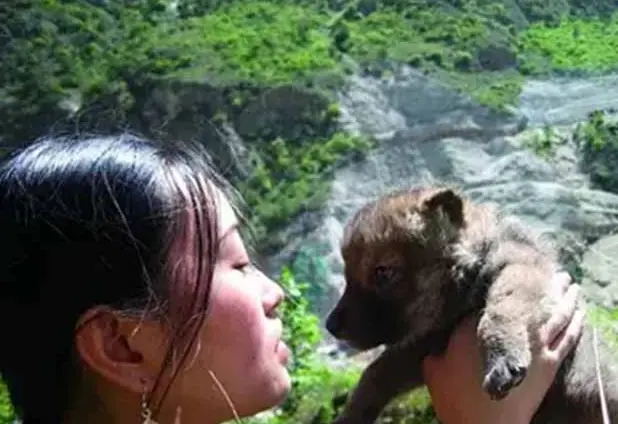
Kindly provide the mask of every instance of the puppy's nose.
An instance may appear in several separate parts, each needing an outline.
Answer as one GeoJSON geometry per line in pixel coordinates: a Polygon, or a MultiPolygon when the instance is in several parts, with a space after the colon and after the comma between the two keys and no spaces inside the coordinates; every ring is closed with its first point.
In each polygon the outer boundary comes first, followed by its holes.
{"type": "Polygon", "coordinates": [[[337,337],[340,333],[343,326],[343,318],[342,314],[338,313],[331,313],[326,322],[326,328],[333,336],[337,337]]]}

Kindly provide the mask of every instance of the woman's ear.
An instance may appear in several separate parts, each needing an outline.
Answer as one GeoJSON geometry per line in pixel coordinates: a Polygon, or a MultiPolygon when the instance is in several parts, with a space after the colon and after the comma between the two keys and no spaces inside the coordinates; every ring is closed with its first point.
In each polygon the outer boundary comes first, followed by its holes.
{"type": "Polygon", "coordinates": [[[119,313],[104,307],[97,307],[89,310],[79,319],[75,340],[76,349],[80,359],[87,367],[107,380],[130,391],[141,395],[148,388],[144,387],[144,381],[151,381],[157,370],[153,368],[152,357],[158,353],[152,351],[153,343],[147,341],[151,337],[134,337],[141,331],[152,332],[154,327],[134,318],[123,316],[119,313]]]}

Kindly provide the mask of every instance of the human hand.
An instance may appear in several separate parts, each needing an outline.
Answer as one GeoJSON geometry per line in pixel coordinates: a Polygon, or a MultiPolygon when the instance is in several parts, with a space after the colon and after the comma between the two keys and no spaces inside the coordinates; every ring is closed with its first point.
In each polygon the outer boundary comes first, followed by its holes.
{"type": "Polygon", "coordinates": [[[557,309],[543,328],[540,335],[544,347],[539,354],[532,358],[532,363],[524,381],[510,392],[508,396],[500,401],[491,400],[489,396],[482,388],[482,365],[476,334],[477,321],[472,317],[466,319],[459,326],[451,338],[446,352],[442,357],[432,356],[425,358],[423,365],[423,375],[431,396],[434,409],[440,421],[446,424],[469,423],[515,424],[528,423],[538,408],[551,384],[562,362],[578,341],[583,329],[584,311],[577,309],[577,300],[579,293],[579,285],[570,285],[571,279],[567,272],[555,275],[554,284],[559,286],[564,295],[557,309]]]}

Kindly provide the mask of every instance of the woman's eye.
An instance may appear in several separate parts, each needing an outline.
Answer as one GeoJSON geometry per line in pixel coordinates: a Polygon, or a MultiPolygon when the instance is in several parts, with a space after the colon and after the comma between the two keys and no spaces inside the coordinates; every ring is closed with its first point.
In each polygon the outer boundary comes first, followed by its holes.
{"type": "Polygon", "coordinates": [[[246,264],[239,265],[234,268],[245,274],[249,274],[253,269],[253,265],[250,263],[244,263],[246,264]]]}

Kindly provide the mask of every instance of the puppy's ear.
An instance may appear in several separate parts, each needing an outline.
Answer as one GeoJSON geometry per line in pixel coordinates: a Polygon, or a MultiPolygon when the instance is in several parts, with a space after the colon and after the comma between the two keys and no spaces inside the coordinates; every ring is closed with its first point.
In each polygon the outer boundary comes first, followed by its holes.
{"type": "Polygon", "coordinates": [[[462,198],[454,191],[448,188],[442,188],[431,194],[423,200],[422,209],[423,214],[432,215],[440,219],[447,218],[450,223],[457,228],[461,227],[464,221],[463,202],[462,198]]]}

